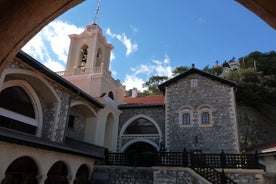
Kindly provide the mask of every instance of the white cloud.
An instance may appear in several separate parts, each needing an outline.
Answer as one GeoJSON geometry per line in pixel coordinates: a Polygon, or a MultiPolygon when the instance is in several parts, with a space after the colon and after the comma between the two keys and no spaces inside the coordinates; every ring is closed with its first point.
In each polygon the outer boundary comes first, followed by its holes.
{"type": "Polygon", "coordinates": [[[126,75],[125,80],[123,83],[126,87],[127,90],[132,88],[135,87],[139,90],[143,92],[146,88],[143,87],[143,84],[147,81],[149,77],[157,75],[162,76],[166,76],[171,77],[172,75],[172,69],[170,65],[170,59],[168,55],[165,55],[164,59],[162,60],[158,60],[154,59],[150,64],[142,64],[135,68],[131,68],[132,74],[130,75],[126,75]]]}
{"type": "Polygon", "coordinates": [[[120,34],[116,34],[111,32],[110,28],[107,28],[106,33],[108,35],[113,38],[115,38],[119,40],[126,48],[126,56],[127,56],[136,51],[137,51],[138,47],[139,46],[135,43],[134,42],[133,44],[131,39],[127,37],[125,33],[120,34]]]}
{"type": "Polygon", "coordinates": [[[64,71],[64,65],[63,65],[59,62],[49,60],[45,62],[44,65],[49,68],[53,71],[56,72],[60,71],[64,71]]]}
{"type": "Polygon", "coordinates": [[[67,61],[68,52],[70,41],[69,34],[77,34],[81,33],[84,29],[68,23],[61,21],[53,21],[44,28],[32,39],[21,49],[24,51],[54,71],[59,71],[64,70],[64,66],[67,61]]]}
{"type": "Polygon", "coordinates": [[[140,78],[135,75],[129,75],[127,74],[125,78],[125,82],[124,80],[123,85],[127,86],[126,87],[126,91],[127,90],[131,89],[136,88],[140,91],[143,91],[147,89],[142,87],[144,86],[142,85],[146,82],[141,78],[140,78]]]}
{"type": "Polygon", "coordinates": [[[164,60],[162,61],[154,60],[156,64],[155,68],[154,66],[155,72],[155,74],[161,76],[166,76],[170,77],[172,74],[172,69],[170,65],[169,66],[170,62],[170,59],[168,55],[166,53],[164,60]]]}
{"type": "Polygon", "coordinates": [[[138,31],[138,28],[131,24],[130,23],[130,27],[134,33],[135,35],[138,31]]]}
{"type": "Polygon", "coordinates": [[[42,61],[47,59],[49,58],[48,51],[47,47],[45,46],[43,38],[43,34],[40,32],[34,37],[24,46],[22,50],[38,60],[42,61]]]}
{"type": "Polygon", "coordinates": [[[114,59],[115,61],[116,56],[115,55],[111,50],[110,61],[111,63],[114,59]]]}

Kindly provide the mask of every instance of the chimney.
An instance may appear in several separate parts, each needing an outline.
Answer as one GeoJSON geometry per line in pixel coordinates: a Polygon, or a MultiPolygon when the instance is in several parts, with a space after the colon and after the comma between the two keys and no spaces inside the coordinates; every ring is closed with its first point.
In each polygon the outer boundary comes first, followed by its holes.
{"type": "Polygon", "coordinates": [[[132,91],[132,98],[136,98],[138,96],[138,92],[137,88],[133,88],[132,91]]]}
{"type": "Polygon", "coordinates": [[[195,68],[195,64],[192,64],[192,68],[195,68]]]}

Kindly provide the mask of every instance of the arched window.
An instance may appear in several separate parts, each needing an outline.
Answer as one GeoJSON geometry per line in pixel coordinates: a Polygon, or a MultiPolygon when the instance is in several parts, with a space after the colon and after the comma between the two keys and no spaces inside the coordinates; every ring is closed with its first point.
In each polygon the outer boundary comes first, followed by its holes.
{"type": "Polygon", "coordinates": [[[37,126],[38,125],[38,121],[36,120],[34,107],[32,102],[29,96],[23,88],[18,86],[12,86],[14,87],[9,87],[1,91],[0,96],[0,126],[8,128],[35,135],[37,126]]]}
{"type": "Polygon", "coordinates": [[[126,129],[124,133],[125,134],[158,134],[158,131],[155,126],[152,122],[144,118],[139,118],[132,122],[126,129]]]}
{"type": "Polygon", "coordinates": [[[198,108],[199,118],[199,125],[202,126],[213,126],[213,114],[215,110],[215,109],[208,105],[203,105],[198,108]]]}
{"type": "Polygon", "coordinates": [[[181,109],[179,111],[179,123],[181,127],[192,127],[193,125],[193,118],[194,120],[193,112],[193,108],[192,108],[188,106],[183,106],[185,107],[181,107],[181,109]]]}

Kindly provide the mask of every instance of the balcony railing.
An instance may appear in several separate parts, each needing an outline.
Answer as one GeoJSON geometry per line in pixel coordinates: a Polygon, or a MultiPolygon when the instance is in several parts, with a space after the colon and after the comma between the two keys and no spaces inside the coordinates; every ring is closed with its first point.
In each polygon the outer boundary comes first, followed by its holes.
{"type": "Polygon", "coordinates": [[[134,166],[147,166],[145,167],[154,166],[163,166],[180,167],[203,168],[233,168],[254,169],[258,169],[258,158],[256,154],[226,154],[222,151],[221,153],[217,154],[192,153],[185,151],[181,152],[168,152],[146,153],[133,153],[129,154],[125,153],[113,153],[105,152],[105,164],[108,165],[134,166]]]}
{"type": "Polygon", "coordinates": [[[56,72],[59,76],[74,75],[87,74],[98,73],[102,73],[104,72],[103,67],[103,65],[101,65],[101,66],[93,68],[84,68],[78,67],[74,68],[73,72],[71,73],[67,73],[67,71],[60,71],[56,72]]]}

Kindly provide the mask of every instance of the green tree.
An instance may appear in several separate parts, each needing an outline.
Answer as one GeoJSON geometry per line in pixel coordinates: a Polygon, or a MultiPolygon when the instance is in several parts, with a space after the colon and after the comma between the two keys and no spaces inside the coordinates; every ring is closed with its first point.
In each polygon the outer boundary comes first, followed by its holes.
{"type": "Polygon", "coordinates": [[[158,85],[162,83],[163,82],[169,78],[166,76],[160,76],[156,75],[158,76],[153,76],[149,78],[149,79],[144,85],[148,87],[148,90],[144,91],[142,95],[146,96],[149,95],[155,95],[162,94],[162,92],[158,89],[158,85]]]}
{"type": "Polygon", "coordinates": [[[188,66],[178,66],[180,67],[176,67],[172,72],[172,75],[175,76],[184,72],[190,69],[188,66]]]}

